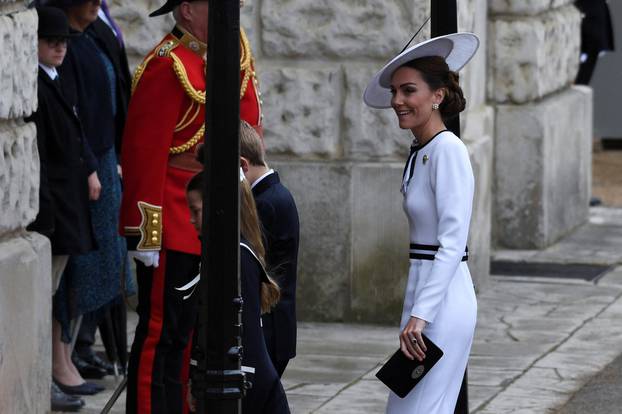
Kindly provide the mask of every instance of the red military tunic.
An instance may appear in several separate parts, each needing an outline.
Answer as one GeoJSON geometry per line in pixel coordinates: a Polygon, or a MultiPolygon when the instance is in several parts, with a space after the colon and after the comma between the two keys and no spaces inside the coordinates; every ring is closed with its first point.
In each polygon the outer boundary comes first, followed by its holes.
{"type": "MultiPolygon", "coordinates": [[[[168,249],[196,255],[200,254],[200,243],[191,222],[185,195],[186,184],[196,172],[193,157],[197,144],[203,142],[204,128],[206,46],[176,26],[145,59],[136,71],[124,134],[122,152],[123,183],[124,187],[120,221],[121,233],[128,238],[128,250],[153,251],[168,249]]],[[[241,68],[240,117],[261,131],[261,107],[250,47],[245,34],[241,30],[241,68]]]]}

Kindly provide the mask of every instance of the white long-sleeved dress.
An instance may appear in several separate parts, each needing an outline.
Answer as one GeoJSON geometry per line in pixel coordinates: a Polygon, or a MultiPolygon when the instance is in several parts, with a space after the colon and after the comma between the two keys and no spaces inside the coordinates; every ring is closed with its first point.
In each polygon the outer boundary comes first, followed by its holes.
{"type": "Polygon", "coordinates": [[[391,414],[453,414],[469,355],[475,329],[477,306],[473,284],[467,264],[467,242],[474,189],[474,179],[467,149],[463,142],[451,132],[444,130],[423,146],[413,147],[404,172],[402,187],[404,198],[403,206],[409,221],[411,247],[410,254],[410,266],[401,321],[401,330],[405,327],[410,317],[415,316],[429,322],[423,332],[444,351],[444,355],[417,386],[403,399],[390,392],[386,413],[391,414]]]}

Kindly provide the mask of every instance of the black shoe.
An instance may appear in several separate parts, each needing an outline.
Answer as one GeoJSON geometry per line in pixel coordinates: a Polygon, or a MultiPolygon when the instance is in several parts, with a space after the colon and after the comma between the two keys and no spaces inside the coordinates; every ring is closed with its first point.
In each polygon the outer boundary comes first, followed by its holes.
{"type": "Polygon", "coordinates": [[[91,365],[98,368],[105,370],[108,375],[114,375],[114,367],[112,364],[98,356],[96,353],[91,350],[89,351],[91,352],[79,355],[82,360],[91,365]]]}
{"type": "Polygon", "coordinates": [[[65,393],[55,385],[53,381],[51,389],[51,407],[52,411],[71,412],[76,412],[80,410],[85,404],[81,398],[71,395],[65,393]]]}
{"type": "Polygon", "coordinates": [[[598,206],[602,204],[602,200],[600,198],[596,197],[591,197],[590,200],[589,205],[592,206],[598,206]]]}
{"type": "Polygon", "coordinates": [[[99,367],[90,364],[85,361],[76,354],[74,353],[72,356],[72,361],[76,367],[82,377],[86,379],[101,379],[107,375],[107,371],[99,367]]]}
{"type": "Polygon", "coordinates": [[[71,386],[63,384],[58,381],[54,379],[54,383],[66,394],[81,395],[93,395],[102,391],[106,388],[94,383],[88,382],[75,386],[71,386]]]}

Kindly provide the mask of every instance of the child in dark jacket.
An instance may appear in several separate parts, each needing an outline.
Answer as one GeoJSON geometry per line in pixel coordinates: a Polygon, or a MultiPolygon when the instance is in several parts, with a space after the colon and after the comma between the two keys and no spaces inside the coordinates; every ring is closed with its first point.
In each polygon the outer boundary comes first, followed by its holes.
{"type": "MultiPolygon", "coordinates": [[[[96,248],[92,230],[88,205],[89,199],[97,199],[100,189],[94,159],[85,147],[81,125],[72,106],[65,99],[59,86],[60,82],[56,68],[61,65],[65,56],[70,35],[66,17],[59,9],[41,6],[37,11],[39,17],[38,42],[39,65],[38,84],[38,110],[27,120],[35,122],[37,130],[37,141],[40,165],[39,212],[34,222],[28,226],[28,230],[38,232],[50,238],[52,253],[52,294],[56,291],[70,255],[86,253],[96,248]]],[[[87,388],[92,394],[94,384],[89,384],[76,374],[69,358],[69,346],[60,341],[60,325],[53,319],[53,375],[57,380],[76,387],[75,394],[79,394],[87,388]]],[[[84,404],[81,400],[64,394],[54,387],[52,391],[52,410],[76,411],[84,404]]]]}

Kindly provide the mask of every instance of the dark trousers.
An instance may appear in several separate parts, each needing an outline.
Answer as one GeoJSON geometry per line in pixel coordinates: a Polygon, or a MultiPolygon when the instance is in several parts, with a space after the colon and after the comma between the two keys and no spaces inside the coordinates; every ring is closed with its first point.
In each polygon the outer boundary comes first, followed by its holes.
{"type": "Polygon", "coordinates": [[[96,311],[85,313],[83,316],[75,346],[75,352],[81,357],[88,356],[92,351],[91,347],[94,345],[96,332],[100,319],[100,314],[96,311]]]}
{"type": "Polygon", "coordinates": [[[198,275],[200,256],[166,250],[160,253],[159,268],[145,267],[141,262],[137,262],[137,276],[139,295],[138,311],[139,319],[129,361],[126,413],[159,413],[174,414],[181,413],[186,399],[182,377],[184,354],[188,345],[196,317],[198,295],[194,294],[187,299],[182,298],[191,292],[182,292],[174,289],[185,285],[198,275]]]}
{"type": "Polygon", "coordinates": [[[103,306],[98,310],[84,314],[75,345],[75,352],[80,358],[88,360],[90,355],[94,352],[92,347],[95,343],[95,337],[98,327],[108,360],[112,363],[118,363],[121,372],[124,373],[127,365],[127,312],[126,305],[122,296],[120,295],[110,303],[103,306]]]}

